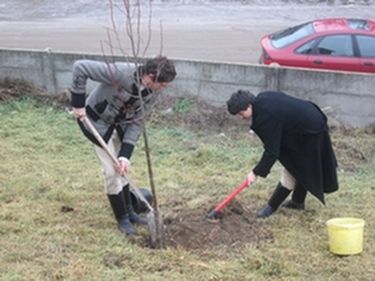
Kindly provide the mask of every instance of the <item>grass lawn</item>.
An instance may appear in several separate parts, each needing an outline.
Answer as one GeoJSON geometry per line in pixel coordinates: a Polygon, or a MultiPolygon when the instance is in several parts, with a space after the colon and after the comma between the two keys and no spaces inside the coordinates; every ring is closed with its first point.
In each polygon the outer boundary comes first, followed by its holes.
{"type": "MultiPolygon", "coordinates": [[[[69,113],[29,98],[4,101],[0,106],[0,280],[12,281],[23,280],[232,280],[374,280],[375,272],[375,188],[374,133],[352,133],[348,130],[333,132],[332,137],[340,165],[339,174],[340,190],[326,197],[327,204],[323,207],[312,195],[307,198],[307,209],[303,212],[281,209],[269,219],[258,221],[254,214],[267,200],[279,178],[280,167],[276,165],[267,179],[260,179],[236,198],[249,220],[235,225],[238,243],[224,239],[225,232],[215,227],[215,244],[206,237],[201,237],[190,244],[175,243],[162,250],[152,250],[144,244],[148,229],[138,227],[140,239],[131,242],[118,231],[107,199],[103,191],[101,171],[90,144],[83,136],[69,113]],[[363,252],[358,255],[341,257],[329,253],[326,221],[331,218],[345,216],[362,218],[366,221],[363,252]]],[[[159,114],[150,123],[148,128],[156,185],[163,214],[175,222],[182,218],[189,224],[189,214],[201,213],[203,222],[206,211],[231,191],[255,164],[262,152],[262,147],[256,136],[248,134],[244,125],[242,133],[232,133],[225,126],[221,131],[197,129],[186,125],[180,126],[159,114]]],[[[146,163],[141,140],[132,159],[131,175],[138,186],[148,186],[146,163]]],[[[192,110],[187,102],[174,106],[175,113],[181,107],[180,117],[192,110]]]]}

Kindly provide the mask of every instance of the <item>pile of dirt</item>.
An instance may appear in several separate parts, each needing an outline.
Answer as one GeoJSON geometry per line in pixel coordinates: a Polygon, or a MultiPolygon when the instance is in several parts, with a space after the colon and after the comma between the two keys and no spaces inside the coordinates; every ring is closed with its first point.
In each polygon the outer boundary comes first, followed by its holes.
{"type": "Polygon", "coordinates": [[[166,244],[171,247],[181,247],[188,250],[198,250],[202,251],[215,249],[217,253],[221,253],[221,255],[225,255],[228,251],[232,252],[240,249],[245,244],[252,243],[256,244],[262,241],[272,242],[273,236],[270,230],[266,228],[266,225],[263,220],[260,220],[255,217],[256,210],[251,210],[244,207],[236,201],[232,201],[230,205],[226,207],[220,215],[218,219],[207,219],[208,212],[202,209],[186,210],[180,213],[175,214],[173,218],[167,217],[165,221],[166,227],[166,244]]]}
{"type": "Polygon", "coordinates": [[[338,163],[338,167],[341,171],[346,172],[356,172],[361,164],[365,163],[373,159],[375,152],[375,125],[371,125],[364,128],[342,128],[339,130],[334,130],[331,134],[332,142],[338,163]]]}
{"type": "Polygon", "coordinates": [[[231,115],[227,111],[225,105],[219,107],[211,105],[199,97],[176,97],[165,94],[160,97],[152,116],[151,122],[155,124],[163,124],[163,126],[176,127],[183,127],[196,132],[204,134],[208,132],[215,133],[219,133],[223,132],[227,133],[234,132],[246,132],[246,128],[249,129],[248,124],[239,118],[231,115]]]}
{"type": "Polygon", "coordinates": [[[65,109],[70,106],[70,99],[68,91],[64,91],[54,96],[49,95],[47,92],[22,79],[12,79],[6,78],[0,80],[0,103],[5,103],[26,98],[32,98],[40,103],[52,106],[58,109],[65,109]]]}
{"type": "Polygon", "coordinates": [[[41,91],[27,82],[23,80],[19,79],[2,79],[4,80],[0,80],[0,103],[4,103],[7,102],[21,98],[25,96],[34,96],[38,95],[41,91]]]}
{"type": "MultiPolygon", "coordinates": [[[[165,244],[167,247],[180,248],[202,255],[206,253],[214,251],[217,258],[228,258],[230,254],[242,252],[243,246],[251,244],[256,245],[262,242],[273,243],[273,232],[268,228],[265,220],[257,219],[255,215],[258,210],[243,206],[238,201],[234,200],[221,211],[215,219],[208,219],[209,210],[203,208],[178,210],[174,210],[173,214],[163,213],[164,219],[164,232],[165,244]]],[[[132,242],[144,247],[150,247],[149,242],[148,230],[144,235],[132,238],[132,242]]],[[[256,206],[257,204],[249,202],[248,206],[256,206]]]]}

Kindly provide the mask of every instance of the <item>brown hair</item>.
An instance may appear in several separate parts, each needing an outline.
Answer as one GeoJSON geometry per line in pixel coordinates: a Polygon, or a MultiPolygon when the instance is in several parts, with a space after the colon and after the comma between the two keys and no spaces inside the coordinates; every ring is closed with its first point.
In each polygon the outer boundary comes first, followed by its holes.
{"type": "Polygon", "coordinates": [[[154,75],[155,79],[153,80],[156,82],[171,82],[175,78],[177,74],[175,68],[174,63],[168,59],[164,56],[157,56],[157,57],[147,60],[143,66],[141,66],[140,71],[140,75],[146,74],[150,74],[154,75]]]}

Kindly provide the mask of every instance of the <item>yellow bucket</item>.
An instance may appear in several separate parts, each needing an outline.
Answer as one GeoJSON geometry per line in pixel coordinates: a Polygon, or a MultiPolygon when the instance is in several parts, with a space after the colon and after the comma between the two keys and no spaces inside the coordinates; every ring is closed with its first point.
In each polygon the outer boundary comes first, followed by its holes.
{"type": "Polygon", "coordinates": [[[328,230],[329,250],[333,253],[339,255],[352,255],[357,254],[362,252],[363,248],[363,243],[364,229],[365,221],[362,219],[346,217],[342,218],[334,218],[327,221],[326,223],[328,230]]]}

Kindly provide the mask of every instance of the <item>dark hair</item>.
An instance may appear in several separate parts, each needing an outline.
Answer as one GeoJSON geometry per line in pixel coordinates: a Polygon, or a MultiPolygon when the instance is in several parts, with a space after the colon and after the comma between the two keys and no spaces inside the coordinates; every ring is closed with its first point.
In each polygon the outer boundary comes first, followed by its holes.
{"type": "Polygon", "coordinates": [[[238,91],[232,94],[230,98],[227,102],[227,108],[229,113],[233,115],[237,114],[241,111],[246,110],[249,106],[253,104],[255,96],[249,91],[243,90],[238,90],[238,91]]]}
{"type": "Polygon", "coordinates": [[[154,82],[171,82],[175,78],[177,74],[173,62],[167,59],[167,57],[163,56],[159,56],[152,59],[147,60],[144,65],[140,67],[140,73],[141,75],[146,74],[151,74],[155,76],[154,82]]]}

